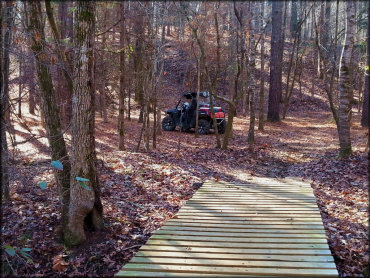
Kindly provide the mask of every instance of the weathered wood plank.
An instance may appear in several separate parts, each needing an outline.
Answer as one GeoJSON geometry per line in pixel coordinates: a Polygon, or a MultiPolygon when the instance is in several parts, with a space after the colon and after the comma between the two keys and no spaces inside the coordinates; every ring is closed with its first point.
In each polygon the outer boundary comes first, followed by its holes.
{"type": "Polygon", "coordinates": [[[312,223],[314,222],[302,222],[298,223],[292,222],[289,223],[285,222],[274,222],[273,224],[270,222],[262,223],[264,222],[255,222],[251,221],[249,222],[239,221],[235,221],[231,223],[230,222],[226,223],[220,222],[208,222],[210,221],[204,222],[198,222],[200,221],[195,222],[175,221],[178,219],[171,219],[166,223],[166,227],[174,226],[179,227],[207,227],[211,228],[218,227],[222,226],[222,224],[228,224],[223,226],[226,228],[241,229],[281,229],[300,230],[309,229],[324,230],[322,223],[318,222],[312,223]]]}
{"type": "Polygon", "coordinates": [[[246,217],[255,216],[264,217],[268,217],[272,216],[274,217],[278,216],[285,217],[313,217],[312,214],[316,215],[315,212],[309,211],[297,211],[293,213],[292,213],[288,211],[283,212],[279,211],[271,211],[273,212],[266,211],[262,211],[256,212],[258,211],[242,212],[233,211],[209,212],[198,211],[196,212],[187,212],[183,211],[185,212],[180,212],[176,215],[179,216],[191,216],[198,215],[204,217],[210,216],[227,217],[233,216],[234,217],[241,217],[239,216],[246,217]]]}
{"type": "MultiPolygon", "coordinates": [[[[268,237],[273,238],[326,238],[325,233],[313,233],[315,232],[307,233],[284,233],[278,232],[280,233],[276,233],[268,232],[270,233],[257,232],[253,233],[249,232],[250,233],[242,232],[230,232],[222,231],[224,232],[210,231],[194,231],[194,229],[191,233],[192,236],[206,236],[213,237],[217,236],[228,237],[233,237],[231,238],[237,237],[244,238],[242,237],[251,238],[264,238],[268,237]]],[[[169,230],[163,229],[158,231],[154,234],[159,235],[190,235],[189,230],[169,230]]],[[[212,240],[212,238],[209,239],[212,240]]]]}
{"type": "Polygon", "coordinates": [[[217,219],[213,220],[209,219],[203,220],[205,219],[198,219],[191,221],[191,219],[171,218],[167,223],[177,223],[177,222],[184,223],[195,223],[200,224],[204,223],[215,224],[215,223],[220,224],[217,226],[224,224],[224,226],[244,224],[244,225],[248,225],[252,226],[257,225],[309,225],[322,225],[322,222],[317,220],[303,221],[281,220],[280,219],[276,221],[264,220],[255,221],[253,220],[237,220],[217,219]]]}
{"type": "Polygon", "coordinates": [[[252,242],[233,242],[211,241],[213,242],[207,241],[194,241],[166,239],[151,239],[145,244],[150,245],[157,245],[184,246],[193,247],[191,246],[206,247],[216,247],[239,248],[267,249],[273,248],[271,249],[327,249],[327,245],[325,241],[325,243],[294,243],[296,244],[288,243],[270,243],[262,242],[264,243],[256,242],[258,243],[252,242]]]}
{"type": "Polygon", "coordinates": [[[315,213],[320,211],[317,208],[313,207],[271,207],[259,208],[253,207],[247,206],[249,207],[239,208],[232,207],[221,209],[223,208],[211,208],[205,207],[193,208],[189,206],[190,207],[183,208],[178,212],[197,212],[195,213],[202,212],[221,212],[223,211],[227,212],[242,211],[240,212],[249,211],[253,211],[260,212],[258,211],[277,212],[281,212],[288,211],[288,212],[295,211],[293,212],[307,211],[315,213]]]}
{"type": "Polygon", "coordinates": [[[211,247],[200,247],[194,246],[190,247],[185,245],[183,246],[178,245],[174,246],[170,245],[143,245],[140,249],[140,251],[161,251],[164,255],[168,252],[185,252],[189,253],[196,252],[206,253],[229,254],[248,254],[257,255],[255,254],[270,255],[274,254],[277,255],[289,255],[298,256],[303,255],[326,256],[330,256],[331,254],[330,250],[326,249],[277,249],[271,248],[263,249],[243,248],[211,247]]]}
{"type": "MultiPolygon", "coordinates": [[[[195,274],[191,272],[186,273],[182,272],[168,272],[156,271],[154,272],[148,271],[144,270],[134,271],[129,270],[121,271],[116,274],[117,277],[196,277],[240,277],[240,275],[218,274],[197,273],[195,274]]],[[[257,277],[254,275],[243,275],[243,277],[257,277]]],[[[270,277],[277,277],[275,276],[262,276],[267,278],[270,277]]]]}
{"type": "Polygon", "coordinates": [[[170,240],[199,241],[218,242],[222,242],[255,243],[288,243],[292,244],[301,243],[327,243],[327,239],[322,237],[317,239],[316,237],[312,238],[274,238],[270,237],[266,238],[257,238],[243,237],[239,236],[239,237],[216,236],[188,235],[187,236],[181,235],[175,235],[159,234],[155,233],[157,234],[152,235],[151,239],[155,240],[159,239],[170,240]]]}
{"type": "Polygon", "coordinates": [[[183,252],[179,251],[177,252],[165,251],[167,252],[159,251],[139,251],[136,255],[136,257],[154,257],[177,258],[187,258],[194,259],[192,258],[215,259],[219,259],[221,258],[231,260],[253,260],[262,261],[260,260],[274,261],[307,262],[332,262],[334,261],[332,256],[304,255],[299,255],[295,254],[291,255],[269,254],[263,254],[223,253],[214,253],[188,252],[190,251],[183,252]]]}
{"type": "Polygon", "coordinates": [[[307,276],[312,277],[313,275],[317,275],[321,277],[332,277],[337,275],[336,269],[313,269],[291,268],[281,268],[275,267],[269,268],[265,267],[263,268],[253,267],[249,268],[235,267],[228,267],[224,266],[220,267],[214,266],[191,266],[183,265],[151,264],[140,264],[128,263],[124,268],[124,270],[137,270],[144,269],[147,271],[155,271],[157,270],[162,271],[185,272],[189,272],[194,273],[195,277],[197,273],[218,274],[224,274],[242,275],[246,274],[258,276],[266,275],[275,276],[307,276]]]}
{"type": "Polygon", "coordinates": [[[325,231],[321,229],[302,229],[298,231],[290,229],[276,229],[272,228],[268,229],[265,229],[265,231],[261,231],[261,229],[245,228],[233,228],[225,227],[227,228],[222,228],[218,226],[214,227],[184,226],[169,226],[165,225],[167,226],[160,228],[162,229],[155,231],[158,232],[167,231],[165,232],[180,231],[185,232],[189,234],[189,231],[208,232],[213,232],[236,233],[255,233],[262,234],[260,233],[277,234],[320,234],[325,235],[325,231]]]}
{"type": "Polygon", "coordinates": [[[289,261],[257,260],[233,260],[222,258],[223,259],[215,258],[210,259],[206,258],[188,258],[166,257],[165,258],[159,257],[149,257],[135,256],[129,263],[136,263],[140,264],[144,263],[157,264],[163,265],[164,264],[187,265],[196,266],[219,266],[250,267],[260,267],[269,268],[273,267],[286,268],[301,268],[324,269],[331,269],[336,268],[334,262],[325,262],[289,261]]]}
{"type": "Polygon", "coordinates": [[[304,221],[313,220],[320,221],[322,217],[318,216],[312,216],[292,217],[286,217],[282,215],[274,216],[273,215],[262,217],[257,216],[255,217],[237,217],[231,216],[233,217],[212,216],[203,216],[199,215],[191,216],[184,216],[180,215],[175,218],[180,220],[182,219],[203,220],[219,220],[234,221],[232,220],[239,221],[304,221]]]}

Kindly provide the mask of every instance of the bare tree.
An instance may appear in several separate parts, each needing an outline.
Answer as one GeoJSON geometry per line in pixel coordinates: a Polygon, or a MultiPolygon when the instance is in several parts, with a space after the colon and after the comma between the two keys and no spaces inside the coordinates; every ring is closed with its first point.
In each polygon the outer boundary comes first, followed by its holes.
{"type": "Polygon", "coordinates": [[[341,56],[340,65],[339,90],[340,92],[338,116],[338,129],[340,148],[340,156],[346,157],[352,153],[350,130],[350,125],[352,109],[353,91],[353,54],[355,38],[354,36],[355,32],[355,2],[349,0],[346,4],[346,23],[345,40],[341,56]]]}

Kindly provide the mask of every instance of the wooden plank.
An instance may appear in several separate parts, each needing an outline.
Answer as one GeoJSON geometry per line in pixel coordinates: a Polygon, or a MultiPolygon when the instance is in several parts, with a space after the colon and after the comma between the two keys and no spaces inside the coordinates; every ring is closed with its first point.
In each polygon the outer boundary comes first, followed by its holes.
{"type": "Polygon", "coordinates": [[[271,186],[286,186],[290,187],[309,186],[310,188],[310,184],[304,182],[288,181],[286,178],[285,181],[280,181],[272,180],[269,178],[259,178],[248,181],[244,183],[219,182],[207,182],[203,183],[202,187],[210,186],[215,187],[228,187],[226,186],[235,187],[235,186],[239,187],[260,186],[260,187],[271,186]]]}
{"type": "Polygon", "coordinates": [[[290,194],[292,195],[307,195],[312,196],[313,191],[310,189],[269,189],[251,188],[239,189],[241,188],[230,189],[224,188],[226,189],[201,189],[196,193],[199,194],[217,194],[215,193],[222,195],[227,194],[225,195],[242,194],[253,194],[259,195],[257,194],[268,195],[290,194]]]}
{"type": "Polygon", "coordinates": [[[279,229],[267,228],[262,231],[259,229],[237,228],[222,228],[218,226],[214,227],[202,227],[196,226],[192,227],[182,226],[167,226],[167,225],[156,231],[156,233],[168,232],[173,231],[181,231],[185,233],[189,233],[189,231],[207,232],[208,233],[213,232],[236,233],[263,233],[265,232],[269,234],[293,234],[297,233],[302,234],[321,234],[325,235],[325,231],[320,228],[316,230],[314,229],[303,229],[298,231],[291,229],[279,229]]]}
{"type": "Polygon", "coordinates": [[[237,192],[233,193],[227,192],[229,193],[211,192],[201,192],[197,194],[197,196],[206,197],[204,196],[213,197],[239,197],[244,198],[248,197],[263,198],[271,198],[288,197],[292,199],[297,198],[313,198],[312,193],[297,194],[293,193],[282,193],[284,192],[278,193],[264,193],[260,192],[260,193],[253,192],[247,193],[249,192],[237,192]]]}
{"type": "Polygon", "coordinates": [[[298,202],[317,201],[313,198],[308,196],[309,197],[301,196],[290,196],[286,195],[272,196],[258,196],[248,195],[244,194],[244,195],[240,194],[239,197],[237,194],[233,195],[218,196],[217,194],[213,195],[209,194],[202,194],[204,195],[200,195],[194,196],[192,200],[216,200],[233,201],[231,200],[249,201],[253,200],[260,201],[279,201],[281,202],[287,200],[291,202],[298,202]]]}
{"type": "Polygon", "coordinates": [[[246,274],[259,276],[266,275],[276,276],[278,275],[283,276],[292,275],[296,277],[299,276],[307,276],[312,277],[312,275],[318,275],[322,277],[332,277],[337,275],[336,269],[313,269],[291,268],[281,268],[275,267],[269,268],[265,267],[263,268],[253,267],[247,268],[249,267],[229,267],[221,266],[223,267],[211,266],[199,266],[177,265],[170,265],[164,264],[160,265],[154,264],[140,264],[130,263],[124,266],[124,270],[139,270],[144,269],[147,271],[154,271],[158,270],[161,271],[186,272],[195,273],[220,274],[224,274],[242,275],[246,274]]]}
{"type": "Polygon", "coordinates": [[[313,217],[311,216],[317,217],[317,213],[316,212],[308,211],[301,211],[293,213],[292,213],[288,211],[283,212],[279,211],[275,211],[267,212],[269,211],[264,211],[256,212],[258,211],[240,212],[233,211],[229,212],[225,211],[219,212],[205,212],[199,211],[197,212],[180,212],[176,215],[179,216],[192,216],[196,215],[204,217],[209,216],[225,217],[229,217],[233,216],[238,217],[242,216],[243,217],[257,216],[262,217],[276,216],[289,217],[304,217],[308,216],[313,217]]]}
{"type": "MultiPolygon", "coordinates": [[[[195,274],[191,272],[186,273],[182,272],[173,272],[157,271],[153,272],[144,270],[135,271],[125,270],[126,271],[121,271],[115,276],[120,277],[196,277],[241,277],[240,275],[221,274],[217,274],[197,273],[195,274]]],[[[254,275],[243,275],[242,277],[257,277],[254,275]]],[[[278,276],[264,276],[262,277],[269,278],[275,278],[278,276]]]]}
{"type": "Polygon", "coordinates": [[[143,245],[140,249],[140,251],[153,251],[157,250],[165,254],[168,252],[184,252],[189,253],[196,252],[205,253],[228,254],[249,254],[254,255],[258,254],[267,255],[289,255],[298,256],[302,255],[319,256],[330,256],[331,254],[330,250],[326,249],[276,249],[272,248],[262,249],[244,248],[212,247],[202,247],[194,246],[190,247],[185,245],[184,246],[176,245],[175,246],[169,245],[143,245]]]}
{"type": "MultiPolygon", "coordinates": [[[[271,206],[267,207],[245,206],[239,208],[240,210],[245,211],[265,211],[263,210],[272,211],[286,211],[284,210],[291,211],[310,211],[319,212],[319,211],[316,205],[306,206],[302,207],[303,206],[298,206],[272,207],[271,206]]],[[[192,211],[197,212],[206,210],[213,211],[218,211],[223,209],[221,207],[221,209],[217,207],[213,208],[208,208],[207,205],[211,205],[215,206],[218,204],[215,202],[210,202],[212,203],[207,203],[203,204],[197,208],[195,208],[189,205],[182,207],[180,212],[187,211],[192,211]]],[[[230,206],[226,208],[225,209],[225,210],[229,209],[230,210],[235,210],[236,208],[230,204],[230,206]]]]}
{"type": "Polygon", "coordinates": [[[233,203],[233,201],[244,202],[242,203],[259,204],[312,204],[310,203],[316,204],[316,200],[312,199],[312,198],[304,200],[283,199],[274,199],[276,198],[268,199],[255,199],[257,198],[252,199],[232,198],[226,198],[220,197],[216,198],[202,198],[194,197],[190,203],[190,204],[193,202],[208,201],[220,200],[218,201],[233,203]]]}
{"type": "Polygon", "coordinates": [[[250,208],[242,209],[244,208],[234,209],[222,209],[217,208],[211,209],[204,207],[206,208],[192,209],[188,209],[179,211],[179,213],[184,214],[191,214],[189,213],[196,214],[212,214],[223,213],[228,214],[237,213],[235,214],[242,213],[249,213],[258,214],[267,213],[272,214],[276,213],[281,214],[302,213],[307,214],[307,213],[314,214],[319,214],[319,211],[314,209],[302,209],[298,210],[290,209],[271,209],[267,208],[263,209],[254,209],[250,208]]]}
{"type": "Polygon", "coordinates": [[[167,257],[164,258],[160,257],[147,257],[135,256],[129,263],[136,263],[140,264],[144,263],[165,265],[170,264],[179,265],[202,266],[223,266],[228,267],[232,266],[237,267],[259,267],[270,268],[274,267],[285,268],[302,268],[325,269],[331,269],[336,268],[334,262],[324,262],[290,261],[256,260],[235,260],[214,258],[210,259],[206,258],[189,258],[167,257]]]}
{"type": "MultiPolygon", "coordinates": [[[[326,235],[323,233],[272,233],[270,232],[266,233],[260,232],[255,233],[235,232],[227,232],[205,231],[192,231],[190,236],[209,236],[211,241],[213,239],[210,237],[220,236],[225,237],[256,238],[268,238],[266,237],[275,238],[326,238],[326,235]]],[[[190,235],[189,230],[167,230],[164,229],[156,231],[155,235],[190,235]]]]}
{"type": "Polygon", "coordinates": [[[174,239],[156,239],[152,238],[145,244],[150,245],[169,245],[176,246],[178,245],[191,247],[195,246],[202,247],[215,247],[238,248],[242,248],[265,249],[271,249],[269,248],[276,249],[327,249],[327,245],[325,241],[325,243],[294,243],[296,244],[280,242],[282,243],[254,242],[233,242],[215,241],[209,242],[211,241],[193,241],[174,239]]]}
{"type": "Polygon", "coordinates": [[[198,191],[207,190],[223,190],[227,189],[232,190],[246,190],[250,189],[261,190],[312,190],[312,186],[303,185],[295,186],[291,186],[283,184],[274,184],[262,185],[264,186],[254,184],[251,184],[247,185],[231,185],[225,186],[205,185],[201,186],[198,190],[198,191]]]}
{"type": "Polygon", "coordinates": [[[205,219],[199,219],[191,221],[191,219],[189,219],[173,218],[166,223],[166,225],[171,225],[171,223],[196,223],[196,225],[200,225],[204,223],[210,224],[214,224],[217,223],[219,227],[220,225],[224,224],[224,226],[238,225],[240,224],[252,226],[263,225],[291,225],[322,225],[322,221],[285,221],[281,220],[275,221],[273,222],[269,220],[267,221],[249,221],[243,220],[239,221],[239,220],[232,221],[232,220],[221,219],[212,220],[208,219],[204,220],[205,219]],[[174,222],[169,222],[172,221],[174,222]]]}
{"type": "Polygon", "coordinates": [[[281,215],[277,216],[255,217],[233,217],[211,216],[204,216],[204,217],[200,215],[190,216],[182,216],[180,215],[175,218],[178,219],[183,219],[204,220],[219,220],[234,221],[232,220],[239,221],[303,221],[314,220],[319,221],[322,219],[318,216],[312,216],[292,217],[285,217],[281,215]]]}
{"type": "Polygon", "coordinates": [[[218,194],[222,196],[222,195],[227,194],[246,194],[267,195],[278,195],[283,194],[298,195],[302,195],[313,196],[313,194],[312,189],[287,190],[281,189],[282,190],[270,189],[257,189],[247,188],[249,189],[241,190],[236,190],[238,189],[231,190],[226,189],[212,190],[208,190],[197,192],[199,195],[211,193],[212,194],[218,194]]]}
{"type": "Polygon", "coordinates": [[[299,223],[291,222],[293,223],[279,222],[274,222],[272,225],[271,222],[265,223],[257,222],[253,222],[235,221],[231,223],[215,222],[217,223],[207,222],[202,222],[196,221],[198,222],[190,221],[192,222],[180,221],[175,221],[178,219],[171,219],[166,223],[166,227],[176,226],[177,227],[206,227],[210,228],[221,227],[223,223],[225,228],[242,229],[279,229],[302,230],[309,229],[324,230],[322,223],[318,222],[314,223],[310,222],[303,223],[299,223]]]}
{"type": "MultiPolygon", "coordinates": [[[[174,272],[150,271],[146,271],[145,269],[143,270],[126,270],[118,272],[115,276],[118,277],[194,277],[195,275],[194,273],[174,272]]],[[[215,275],[215,274],[200,273],[196,273],[196,277],[240,277],[240,275],[230,275],[226,274],[226,275],[219,274],[215,275]]],[[[253,275],[243,275],[243,277],[256,277],[253,275]]]]}
{"type": "Polygon", "coordinates": [[[301,243],[327,243],[326,238],[292,238],[277,238],[279,237],[274,238],[270,237],[268,238],[264,238],[238,237],[216,236],[189,235],[186,236],[182,235],[155,234],[150,238],[154,240],[160,239],[169,240],[199,241],[220,242],[227,242],[262,243],[288,243],[292,244],[301,243]]]}
{"type": "Polygon", "coordinates": [[[197,252],[177,252],[165,251],[167,252],[159,251],[139,251],[136,255],[136,257],[153,257],[176,258],[186,258],[190,259],[194,258],[213,259],[217,259],[240,260],[275,261],[305,262],[334,262],[333,257],[331,256],[305,255],[296,255],[298,254],[290,255],[262,254],[224,253],[213,253],[205,252],[207,253],[197,252]]]}
{"type": "Polygon", "coordinates": [[[228,203],[221,201],[216,202],[214,201],[209,202],[209,201],[204,202],[200,201],[195,202],[188,202],[186,205],[188,209],[196,209],[194,210],[203,209],[234,209],[232,210],[239,209],[264,209],[279,208],[283,209],[296,208],[300,207],[309,209],[312,208],[316,209],[317,205],[314,203],[304,203],[306,204],[298,203],[294,204],[294,203],[289,204],[284,202],[285,203],[252,203],[236,201],[228,203]]]}

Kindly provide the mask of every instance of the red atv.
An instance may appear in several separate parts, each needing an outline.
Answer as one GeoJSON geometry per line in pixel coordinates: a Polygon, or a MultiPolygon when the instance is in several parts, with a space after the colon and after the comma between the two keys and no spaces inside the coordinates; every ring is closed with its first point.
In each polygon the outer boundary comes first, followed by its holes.
{"type": "MultiPolygon", "coordinates": [[[[196,112],[197,102],[197,92],[187,92],[182,95],[182,97],[177,104],[176,108],[167,110],[165,114],[169,114],[162,120],[162,129],[166,131],[171,131],[175,130],[178,125],[182,131],[187,131],[195,127],[196,112]]],[[[200,92],[199,96],[199,107],[198,134],[209,134],[210,129],[214,129],[212,115],[210,106],[209,101],[210,96],[209,92],[200,92]]],[[[214,107],[215,115],[217,123],[218,132],[222,135],[225,131],[226,126],[225,113],[221,107],[214,107]]]]}

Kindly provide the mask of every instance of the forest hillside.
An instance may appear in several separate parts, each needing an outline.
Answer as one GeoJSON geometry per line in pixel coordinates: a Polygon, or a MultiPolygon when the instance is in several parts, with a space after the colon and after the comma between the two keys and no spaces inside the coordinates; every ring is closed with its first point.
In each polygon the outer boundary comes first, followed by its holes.
{"type": "Polygon", "coordinates": [[[291,178],[309,183],[312,187],[323,222],[328,243],[340,276],[369,276],[369,212],[368,163],[369,141],[368,119],[369,109],[369,3],[365,1],[249,1],[238,2],[176,1],[56,1],[1,1],[1,201],[2,276],[69,276],[110,277],[120,271],[152,234],[172,218],[206,181],[246,183],[256,177],[266,177],[281,180],[291,178]],[[182,95],[193,92],[189,99],[182,95]]]}

